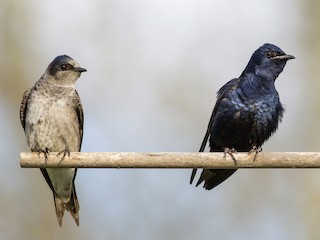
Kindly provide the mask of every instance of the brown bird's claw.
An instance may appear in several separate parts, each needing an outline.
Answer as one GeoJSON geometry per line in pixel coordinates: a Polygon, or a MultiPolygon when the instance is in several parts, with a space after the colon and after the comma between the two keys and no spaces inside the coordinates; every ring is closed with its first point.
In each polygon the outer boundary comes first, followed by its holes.
{"type": "Polygon", "coordinates": [[[69,159],[70,157],[70,152],[69,148],[67,148],[63,150],[58,153],[57,156],[58,158],[61,154],[62,156],[62,157],[58,164],[59,166],[63,160],[64,160],[66,155],[68,155],[69,159]]]}
{"type": "Polygon", "coordinates": [[[47,164],[48,159],[48,155],[49,151],[46,147],[45,149],[42,149],[38,151],[38,156],[40,159],[40,155],[43,154],[44,156],[45,164],[47,164]]]}
{"type": "Polygon", "coordinates": [[[237,165],[236,159],[235,158],[233,154],[238,152],[235,150],[237,149],[231,148],[231,149],[226,147],[225,149],[224,147],[224,158],[226,158],[226,154],[227,154],[231,157],[234,162],[235,165],[237,165]]]}
{"type": "Polygon", "coordinates": [[[252,148],[248,153],[249,156],[251,153],[255,153],[252,163],[254,163],[258,154],[258,153],[262,151],[262,148],[261,147],[257,148],[258,147],[254,146],[252,148]]]}

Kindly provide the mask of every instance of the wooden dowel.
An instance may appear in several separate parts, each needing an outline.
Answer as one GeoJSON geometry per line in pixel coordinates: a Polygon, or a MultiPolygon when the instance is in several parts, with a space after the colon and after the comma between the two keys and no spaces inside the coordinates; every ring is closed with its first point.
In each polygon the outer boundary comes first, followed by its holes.
{"type": "Polygon", "coordinates": [[[320,153],[316,152],[259,152],[254,162],[253,161],[255,153],[234,153],[235,163],[229,155],[224,158],[224,153],[218,152],[158,152],[146,152],[142,153],[134,152],[73,152],[68,156],[61,160],[61,155],[57,156],[58,153],[52,152],[48,154],[48,159],[46,162],[43,154],[34,153],[28,152],[22,152],[20,155],[20,164],[22,168],[64,168],[68,167],[77,168],[215,168],[219,169],[242,168],[320,168],[320,153]]]}

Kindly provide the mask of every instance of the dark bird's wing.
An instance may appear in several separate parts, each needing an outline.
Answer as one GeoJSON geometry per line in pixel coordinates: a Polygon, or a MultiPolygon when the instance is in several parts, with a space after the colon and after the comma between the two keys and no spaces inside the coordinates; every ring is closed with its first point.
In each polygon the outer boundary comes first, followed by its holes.
{"type": "MultiPolygon", "coordinates": [[[[201,145],[200,148],[199,152],[204,152],[204,150],[208,141],[208,139],[210,135],[210,130],[212,126],[214,117],[216,111],[216,107],[215,107],[212,112],[207,129],[207,130],[201,145]]],[[[192,173],[190,179],[190,183],[191,185],[193,181],[197,171],[197,169],[196,168],[192,170],[192,173]]]]}
{"type": "MultiPolygon", "coordinates": [[[[222,100],[223,99],[230,93],[228,92],[235,90],[238,85],[240,81],[240,79],[239,78],[235,78],[226,83],[218,92],[217,95],[217,100],[212,112],[208,125],[207,130],[201,145],[200,148],[199,152],[203,152],[208,141],[210,134],[211,134],[212,126],[214,123],[214,119],[217,111],[222,100]]],[[[211,179],[208,182],[211,188],[208,188],[211,189],[218,185],[234,173],[236,171],[233,169],[225,169],[227,170],[221,169],[212,169],[210,170],[203,170],[203,171],[199,180],[196,185],[197,187],[202,182],[211,179]]],[[[197,171],[197,169],[193,169],[192,172],[190,180],[191,185],[193,181],[197,171]]],[[[214,149],[216,151],[222,151],[222,149],[214,149]]],[[[207,189],[209,189],[205,186],[203,186],[207,189]]],[[[212,152],[214,150],[212,149],[211,149],[212,152]]]]}

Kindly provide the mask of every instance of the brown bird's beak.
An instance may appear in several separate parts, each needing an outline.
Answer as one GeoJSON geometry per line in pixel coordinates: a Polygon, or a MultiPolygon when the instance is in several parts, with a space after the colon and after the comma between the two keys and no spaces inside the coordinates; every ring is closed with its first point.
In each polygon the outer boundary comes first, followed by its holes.
{"type": "Polygon", "coordinates": [[[278,60],[276,59],[282,60],[286,60],[295,59],[295,57],[291,55],[286,55],[288,54],[284,55],[279,55],[272,58],[274,60],[278,60]]]}
{"type": "Polygon", "coordinates": [[[73,69],[75,70],[74,71],[79,72],[82,73],[80,72],[84,72],[88,71],[84,68],[78,67],[73,69]]]}

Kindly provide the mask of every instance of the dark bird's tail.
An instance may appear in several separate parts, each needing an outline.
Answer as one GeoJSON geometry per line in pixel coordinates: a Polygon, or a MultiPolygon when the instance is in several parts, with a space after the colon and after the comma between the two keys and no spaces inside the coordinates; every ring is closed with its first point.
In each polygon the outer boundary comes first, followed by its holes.
{"type": "Polygon", "coordinates": [[[196,185],[197,186],[201,184],[204,180],[204,186],[203,186],[206,190],[210,190],[212,189],[224,181],[232,175],[237,169],[204,169],[202,172],[200,177],[196,185]]]}
{"type": "Polygon", "coordinates": [[[80,208],[76,193],[75,187],[73,184],[73,189],[71,194],[70,201],[67,203],[63,203],[61,199],[57,196],[54,195],[54,200],[56,213],[58,222],[61,227],[62,225],[62,221],[64,214],[65,210],[69,211],[72,216],[74,219],[78,227],[79,225],[79,212],[80,208]]]}
{"type": "Polygon", "coordinates": [[[196,167],[195,169],[192,170],[192,173],[190,178],[190,182],[188,183],[192,184],[193,181],[197,171],[196,167]]]}

